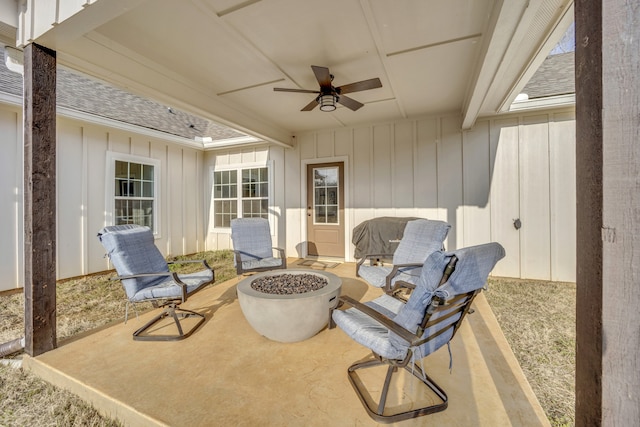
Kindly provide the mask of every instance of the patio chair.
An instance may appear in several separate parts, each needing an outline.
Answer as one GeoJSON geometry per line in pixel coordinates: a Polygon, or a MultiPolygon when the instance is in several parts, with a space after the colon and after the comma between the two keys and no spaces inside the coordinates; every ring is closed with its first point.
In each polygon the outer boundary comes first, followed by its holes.
{"type": "Polygon", "coordinates": [[[155,308],[163,308],[162,312],[132,334],[134,340],[157,341],[167,341],[184,339],[191,335],[205,320],[204,315],[178,307],[190,296],[215,280],[215,274],[205,260],[190,260],[167,262],[155,245],[152,230],[147,227],[136,225],[117,225],[104,228],[97,234],[119,276],[113,279],[122,281],[127,298],[127,305],[125,313],[125,324],[127,320],[130,304],[150,301],[155,308]],[[177,263],[195,263],[202,263],[204,270],[188,274],[178,274],[169,270],[168,264],[177,263]],[[173,318],[178,334],[163,334],[153,333],[152,327],[166,317],[173,318]],[[191,326],[185,333],[180,319],[198,317],[197,323],[189,322],[191,326]]]}
{"type": "MultiPolygon", "coordinates": [[[[451,341],[467,313],[474,298],[486,284],[487,277],[495,265],[505,254],[503,247],[495,242],[449,252],[438,251],[431,254],[425,261],[420,278],[406,303],[388,294],[363,304],[347,296],[340,296],[339,304],[352,306],[345,310],[337,309],[332,312],[330,327],[338,326],[355,341],[372,350],[372,357],[355,363],[348,368],[349,380],[369,415],[378,422],[395,422],[438,412],[447,408],[448,398],[444,390],[424,372],[424,358],[451,341]],[[404,406],[392,408],[386,407],[390,389],[402,396],[404,391],[410,394],[416,386],[426,392],[435,394],[435,404],[424,405],[415,401],[409,410],[404,406]],[[382,388],[376,387],[380,396],[379,402],[375,402],[357,372],[361,369],[387,365],[386,375],[382,388]],[[403,368],[419,380],[416,384],[409,384],[406,390],[398,380],[390,385],[399,368],[403,368]]],[[[404,285],[399,281],[396,288],[404,285]]]]}
{"type": "Polygon", "coordinates": [[[396,281],[402,281],[411,284],[415,284],[420,276],[422,265],[430,254],[443,248],[443,243],[450,228],[449,224],[442,221],[422,219],[407,222],[402,238],[393,254],[367,254],[356,263],[356,276],[361,278],[374,287],[383,288],[386,293],[390,293],[396,281]],[[380,261],[385,259],[392,259],[392,266],[384,266],[380,261]],[[365,264],[366,259],[369,263],[365,264]]]}
{"type": "Polygon", "coordinates": [[[263,218],[238,218],[231,221],[231,236],[233,245],[234,259],[234,264],[239,275],[249,272],[257,272],[278,269],[286,269],[286,258],[284,249],[272,247],[272,242],[270,228],[268,220],[263,218]]]}

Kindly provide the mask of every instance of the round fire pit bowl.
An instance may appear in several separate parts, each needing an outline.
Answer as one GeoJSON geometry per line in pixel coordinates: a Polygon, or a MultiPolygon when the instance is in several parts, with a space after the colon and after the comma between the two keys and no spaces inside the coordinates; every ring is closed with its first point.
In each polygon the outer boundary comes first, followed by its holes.
{"type": "MultiPolygon", "coordinates": [[[[240,281],[237,286],[237,294],[241,309],[249,324],[260,334],[271,340],[282,342],[298,342],[312,337],[325,327],[329,320],[329,311],[337,305],[342,285],[341,279],[334,274],[322,271],[298,269],[286,269],[288,270],[270,271],[255,274],[240,281]],[[255,281],[266,278],[271,282],[278,281],[278,276],[285,275],[312,275],[322,279],[326,279],[326,285],[318,289],[300,293],[267,293],[254,289],[251,285],[255,281]]],[[[313,282],[325,282],[322,280],[313,280],[313,282]]]]}

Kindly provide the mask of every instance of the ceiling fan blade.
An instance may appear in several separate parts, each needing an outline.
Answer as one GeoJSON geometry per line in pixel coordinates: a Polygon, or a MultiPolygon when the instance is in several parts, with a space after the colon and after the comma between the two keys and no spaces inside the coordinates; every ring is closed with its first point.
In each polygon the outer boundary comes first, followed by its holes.
{"type": "Polygon", "coordinates": [[[355,111],[365,105],[351,98],[341,95],[338,98],[338,103],[339,103],[345,106],[353,111],[355,111]]]}
{"type": "Polygon", "coordinates": [[[274,91],[290,92],[303,93],[320,93],[319,91],[315,90],[296,89],[284,88],[274,88],[274,91]]]}
{"type": "Polygon", "coordinates": [[[332,87],[331,82],[331,76],[328,68],[324,67],[316,66],[312,65],[311,67],[321,88],[321,91],[326,92],[331,92],[332,87]]]}
{"type": "Polygon", "coordinates": [[[379,78],[374,78],[372,79],[366,80],[345,85],[336,88],[336,91],[341,94],[350,93],[383,87],[379,78]]]}
{"type": "Polygon", "coordinates": [[[317,98],[316,98],[313,100],[300,111],[310,111],[312,110],[318,105],[317,98]]]}

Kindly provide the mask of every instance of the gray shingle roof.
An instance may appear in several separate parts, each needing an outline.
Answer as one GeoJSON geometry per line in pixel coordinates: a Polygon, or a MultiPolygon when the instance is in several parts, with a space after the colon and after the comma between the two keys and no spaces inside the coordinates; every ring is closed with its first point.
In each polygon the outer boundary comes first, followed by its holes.
{"type": "Polygon", "coordinates": [[[547,97],[556,95],[571,94],[575,93],[575,75],[574,52],[570,52],[548,56],[530,80],[525,86],[522,92],[527,94],[530,99],[547,97]]]}
{"type": "MultiPolygon", "coordinates": [[[[247,135],[228,127],[175,109],[130,93],[105,83],[66,69],[58,67],[57,74],[57,106],[79,111],[187,138],[192,140],[196,137],[209,137],[214,141],[246,136],[247,135]]],[[[2,50],[2,60],[0,66],[0,92],[23,97],[23,80],[22,76],[7,69],[4,59],[6,53],[2,50]]]]}

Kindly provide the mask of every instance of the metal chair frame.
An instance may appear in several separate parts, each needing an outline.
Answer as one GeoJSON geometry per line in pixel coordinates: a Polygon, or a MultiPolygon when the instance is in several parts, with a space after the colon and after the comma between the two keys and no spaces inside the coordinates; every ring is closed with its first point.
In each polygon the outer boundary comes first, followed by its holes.
{"type": "MultiPolygon", "coordinates": [[[[140,341],[176,341],[184,339],[188,337],[200,327],[205,320],[205,316],[194,311],[181,308],[178,306],[187,300],[188,296],[192,295],[207,285],[215,281],[215,273],[205,260],[184,260],[180,261],[170,261],[166,264],[200,263],[208,270],[212,271],[212,279],[204,283],[194,291],[189,294],[187,292],[187,285],[181,281],[178,274],[174,272],[152,273],[148,273],[115,277],[110,280],[120,280],[144,277],[172,277],[173,281],[182,288],[182,294],[180,298],[174,298],[146,299],[138,302],[151,302],[154,308],[163,308],[162,312],[154,317],[143,326],[133,333],[133,339],[140,341]],[[174,320],[178,333],[177,335],[142,335],[155,324],[166,317],[170,317],[174,320]],[[197,323],[186,332],[183,330],[180,318],[196,317],[200,318],[197,323]]],[[[125,312],[125,324],[128,319],[128,307],[132,302],[127,299],[127,306],[125,312]]]]}
{"type": "MultiPolygon", "coordinates": [[[[448,405],[448,397],[445,391],[416,364],[411,362],[413,357],[412,348],[417,347],[452,329],[452,340],[469,310],[475,297],[482,289],[478,289],[470,292],[461,294],[447,300],[435,296],[425,311],[423,320],[415,332],[409,331],[374,309],[347,296],[341,296],[337,309],[346,304],[370,316],[392,332],[396,334],[406,341],[410,348],[403,360],[387,359],[373,352],[370,360],[354,363],[348,369],[348,376],[351,384],[368,414],[373,419],[382,423],[390,423],[418,417],[445,410],[448,405]],[[397,372],[398,368],[402,368],[413,375],[439,398],[439,403],[420,407],[407,411],[391,413],[386,405],[389,389],[393,375],[397,372]],[[381,365],[388,366],[379,401],[374,400],[357,374],[358,370],[381,365]],[[423,332],[460,313],[459,318],[454,322],[425,336],[423,332]],[[445,310],[447,313],[432,320],[435,314],[445,310]]],[[[457,259],[454,255],[447,265],[439,284],[444,285],[455,268],[457,259]]],[[[396,296],[402,288],[414,288],[412,284],[397,282],[391,295],[396,296]]],[[[331,319],[330,328],[335,327],[335,323],[331,319]]]]}

